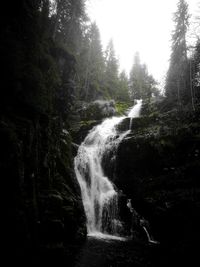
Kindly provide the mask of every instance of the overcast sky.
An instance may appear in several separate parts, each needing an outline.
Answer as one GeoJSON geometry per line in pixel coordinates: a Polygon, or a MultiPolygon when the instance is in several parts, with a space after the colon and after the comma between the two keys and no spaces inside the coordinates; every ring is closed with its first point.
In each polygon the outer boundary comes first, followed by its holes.
{"type": "MultiPolygon", "coordinates": [[[[99,28],[104,49],[111,38],[113,39],[116,53],[119,59],[121,69],[125,69],[128,74],[133,63],[133,57],[136,51],[140,52],[141,61],[147,64],[149,73],[153,74],[154,78],[161,82],[164,78],[168,65],[170,53],[171,37],[173,26],[172,15],[176,10],[178,0],[87,0],[87,6],[88,14],[92,21],[96,21],[99,28]]],[[[199,0],[188,0],[190,14],[197,12],[197,2],[200,2],[199,0]]]]}

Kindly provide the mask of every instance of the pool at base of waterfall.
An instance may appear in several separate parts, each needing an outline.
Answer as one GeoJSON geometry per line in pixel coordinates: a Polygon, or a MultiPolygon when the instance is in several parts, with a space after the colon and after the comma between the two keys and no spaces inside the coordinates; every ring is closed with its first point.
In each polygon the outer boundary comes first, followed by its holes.
{"type": "Polygon", "coordinates": [[[133,240],[118,239],[119,237],[107,235],[96,233],[88,236],[87,240],[82,245],[78,251],[76,251],[76,254],[72,263],[69,267],[134,267],[168,267],[165,265],[166,257],[165,253],[160,246],[153,246],[147,242],[141,242],[133,240]]]}
{"type": "Polygon", "coordinates": [[[109,240],[122,241],[127,241],[127,238],[114,235],[107,234],[100,232],[95,232],[88,234],[89,239],[90,237],[98,239],[101,239],[109,241],[109,240]]]}

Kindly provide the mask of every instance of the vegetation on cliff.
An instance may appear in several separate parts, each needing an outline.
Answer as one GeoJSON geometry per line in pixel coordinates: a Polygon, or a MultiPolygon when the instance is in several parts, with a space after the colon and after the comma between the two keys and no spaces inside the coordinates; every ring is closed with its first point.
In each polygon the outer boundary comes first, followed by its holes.
{"type": "MultiPolygon", "coordinates": [[[[200,45],[199,38],[189,54],[186,39],[188,24],[187,2],[180,0],[174,17],[175,29],[172,38],[172,50],[169,69],[167,75],[164,95],[160,96],[155,79],[149,74],[146,66],[140,62],[139,54],[136,54],[130,75],[120,71],[112,40],[108,44],[107,48],[103,51],[99,30],[96,24],[90,22],[85,11],[85,0],[24,0],[11,3],[4,0],[1,7],[3,11],[0,18],[1,32],[1,42],[0,46],[2,70],[0,101],[0,169],[2,181],[2,191],[6,192],[5,201],[6,210],[3,214],[7,241],[12,244],[10,249],[17,252],[19,257],[26,251],[63,248],[67,243],[84,239],[86,235],[86,220],[82,202],[80,188],[74,173],[73,158],[76,153],[78,144],[82,142],[90,129],[106,117],[123,114],[134,102],[137,98],[143,99],[141,117],[133,120],[131,132],[121,143],[117,152],[116,162],[109,164],[109,158],[105,166],[105,171],[108,175],[124,193],[135,201],[136,208],[150,221],[156,237],[162,241],[175,242],[177,247],[181,244],[181,253],[185,251],[185,247],[193,248],[200,237],[198,226],[200,222],[198,216],[200,204],[200,186],[199,182],[200,166],[199,106],[200,96],[200,45]]],[[[129,119],[125,119],[118,127],[119,132],[127,130],[130,124],[129,119]]]]}

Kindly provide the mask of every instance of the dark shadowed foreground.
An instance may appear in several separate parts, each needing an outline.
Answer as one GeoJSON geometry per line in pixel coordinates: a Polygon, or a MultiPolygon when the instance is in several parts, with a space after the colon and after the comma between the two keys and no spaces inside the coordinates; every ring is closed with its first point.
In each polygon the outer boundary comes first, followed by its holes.
{"type": "Polygon", "coordinates": [[[107,266],[111,267],[118,266],[154,266],[153,262],[154,255],[158,248],[142,243],[127,241],[112,240],[98,239],[91,237],[87,241],[81,249],[76,258],[73,266],[78,267],[84,267],[89,266],[94,267],[107,266]]]}
{"type": "Polygon", "coordinates": [[[29,263],[25,266],[51,266],[82,267],[127,267],[131,266],[138,267],[148,267],[187,266],[196,266],[197,254],[198,247],[194,250],[181,250],[181,243],[178,248],[170,247],[170,245],[162,244],[157,245],[147,243],[149,242],[135,240],[135,241],[128,240],[126,241],[99,239],[93,237],[89,237],[82,245],[72,244],[66,250],[48,250],[48,252],[42,251],[39,256],[29,257],[26,263],[29,263]]]}

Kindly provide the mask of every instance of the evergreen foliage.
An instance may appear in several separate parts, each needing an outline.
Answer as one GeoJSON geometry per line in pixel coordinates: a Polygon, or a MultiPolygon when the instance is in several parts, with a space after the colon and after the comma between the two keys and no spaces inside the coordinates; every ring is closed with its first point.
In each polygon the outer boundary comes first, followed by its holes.
{"type": "MultiPolygon", "coordinates": [[[[2,83],[0,95],[0,139],[1,143],[0,168],[2,180],[2,188],[8,193],[5,205],[7,205],[5,213],[3,213],[7,242],[12,245],[9,252],[12,256],[12,247],[18,255],[26,250],[33,254],[39,246],[48,246],[50,242],[55,247],[63,244],[63,239],[68,240],[80,237],[86,233],[83,207],[80,201],[80,190],[73,172],[73,158],[71,152],[71,139],[68,132],[70,111],[74,102],[74,91],[76,87],[74,81],[76,58],[75,50],[71,51],[70,45],[74,39],[68,40],[63,27],[63,33],[58,26],[55,31],[55,39],[53,34],[54,22],[57,15],[56,10],[53,10],[49,0],[22,0],[11,4],[6,1],[1,4],[4,12],[0,18],[1,32],[1,42],[0,47],[2,55],[2,63],[4,67],[2,71],[2,83]]],[[[77,15],[76,25],[81,25],[77,15]]],[[[76,4],[71,1],[70,8],[75,8],[72,4],[76,4]]]]}
{"type": "Polygon", "coordinates": [[[101,43],[99,30],[96,23],[92,23],[88,28],[84,38],[84,40],[80,55],[78,58],[78,63],[77,70],[80,80],[80,88],[79,97],[86,101],[94,100],[99,98],[103,95],[102,88],[102,84],[103,82],[105,65],[101,43]]]}
{"type": "MultiPolygon", "coordinates": [[[[8,207],[3,217],[8,229],[6,232],[9,246],[31,249],[35,246],[47,246],[56,248],[65,240],[83,237],[86,233],[84,212],[81,200],[80,189],[74,176],[73,167],[72,142],[69,132],[72,124],[76,124],[76,119],[83,120],[85,131],[81,136],[80,142],[92,126],[96,125],[96,118],[100,120],[107,116],[112,116],[115,111],[114,104],[117,100],[116,108],[119,115],[124,113],[132,99],[143,99],[148,106],[151,97],[158,94],[154,78],[148,74],[147,67],[140,62],[139,54],[135,55],[133,66],[129,78],[123,70],[120,74],[118,61],[112,40],[103,52],[99,30],[96,23],[91,23],[87,17],[85,10],[85,0],[22,0],[20,1],[5,1],[1,2],[0,31],[1,40],[0,45],[2,72],[0,99],[0,171],[3,183],[2,188],[8,194],[6,199],[8,207]],[[81,111],[87,106],[89,111],[81,115],[81,111]],[[103,115],[101,106],[106,107],[103,115]],[[16,243],[11,242],[16,238],[16,243]]],[[[197,42],[193,55],[188,59],[186,41],[186,33],[188,25],[188,14],[187,3],[183,0],[179,0],[178,9],[174,16],[175,30],[172,36],[172,51],[166,84],[166,95],[171,107],[176,103],[190,105],[195,109],[199,106],[200,94],[200,41],[197,42]]],[[[146,108],[152,112],[152,119],[160,111],[146,108]]],[[[165,129],[161,119],[161,130],[165,129]]]]}
{"type": "Polygon", "coordinates": [[[131,70],[130,74],[129,83],[129,88],[132,100],[133,99],[140,99],[147,100],[151,98],[154,95],[158,93],[158,91],[156,87],[156,82],[152,76],[148,74],[148,72],[147,68],[145,64],[141,64],[140,59],[140,57],[138,51],[135,55],[134,59],[134,63],[131,70]]]}
{"type": "Polygon", "coordinates": [[[110,40],[107,46],[105,53],[105,60],[106,64],[105,75],[105,82],[104,80],[106,91],[107,89],[108,94],[111,98],[115,98],[117,90],[118,90],[118,81],[119,83],[118,75],[119,69],[118,71],[119,66],[118,65],[118,61],[115,54],[113,42],[114,41],[110,40]]]}
{"type": "Polygon", "coordinates": [[[119,76],[119,88],[117,96],[117,98],[120,102],[121,101],[128,103],[130,101],[129,88],[129,80],[127,76],[125,71],[122,71],[119,76]]]}
{"type": "MultiPolygon", "coordinates": [[[[199,37],[197,34],[197,42],[195,46],[194,52],[188,57],[188,50],[191,48],[187,46],[187,32],[189,24],[188,3],[184,0],[179,0],[177,7],[177,10],[174,14],[174,20],[175,28],[172,35],[172,42],[170,62],[169,69],[168,69],[165,87],[165,92],[167,99],[167,101],[173,105],[178,106],[179,109],[183,109],[185,105],[194,111],[199,105],[199,66],[200,62],[199,49],[199,37]]],[[[198,25],[200,23],[197,21],[198,25]]]]}
{"type": "Polygon", "coordinates": [[[174,14],[175,29],[172,35],[172,45],[171,49],[172,49],[170,60],[170,64],[169,69],[167,75],[165,90],[166,92],[166,96],[173,101],[181,105],[187,102],[189,97],[190,91],[187,89],[189,88],[188,63],[187,52],[186,35],[189,24],[188,5],[185,0],[180,0],[177,6],[177,10],[174,14]]]}
{"type": "Polygon", "coordinates": [[[191,76],[190,74],[191,80],[192,78],[191,84],[193,91],[194,105],[200,106],[200,42],[198,39],[193,56],[190,60],[190,68],[191,76]]]}

